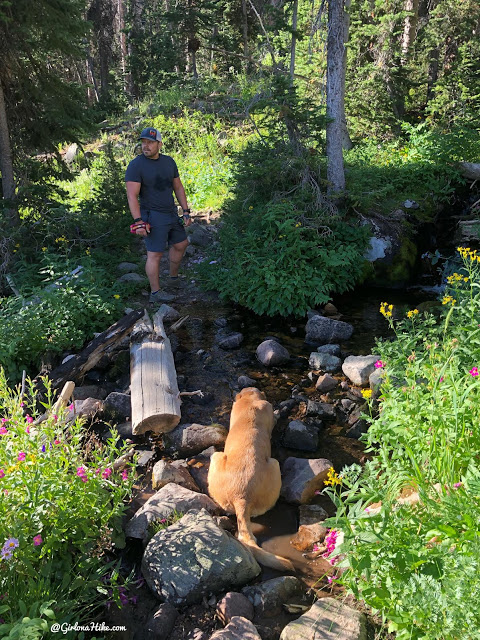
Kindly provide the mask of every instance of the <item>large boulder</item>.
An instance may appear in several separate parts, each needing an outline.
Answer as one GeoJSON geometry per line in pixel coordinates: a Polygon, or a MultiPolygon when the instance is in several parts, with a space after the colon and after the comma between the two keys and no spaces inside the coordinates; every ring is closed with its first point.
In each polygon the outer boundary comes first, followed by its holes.
{"type": "Polygon", "coordinates": [[[353,332],[353,326],[345,322],[331,319],[323,316],[315,315],[309,319],[306,325],[306,334],[305,341],[309,344],[320,345],[344,342],[350,338],[353,332]]]}
{"type": "Polygon", "coordinates": [[[360,386],[366,386],[369,382],[369,377],[375,370],[375,363],[379,360],[379,356],[373,355],[361,355],[359,356],[348,356],[344,361],[342,367],[343,372],[353,384],[360,386]]]}
{"type": "Polygon", "coordinates": [[[204,595],[221,592],[245,585],[260,573],[260,568],[249,550],[219,527],[215,523],[206,510],[190,510],[176,523],[154,535],[147,546],[142,561],[142,572],[148,585],[159,598],[175,605],[193,604],[202,600],[204,595]]]}
{"type": "Polygon", "coordinates": [[[257,347],[256,352],[257,359],[266,366],[276,366],[284,363],[290,359],[290,355],[286,348],[273,339],[269,339],[264,341],[257,347]]]}
{"type": "Polygon", "coordinates": [[[290,421],[287,427],[283,439],[283,443],[285,447],[306,451],[315,451],[318,445],[319,436],[318,435],[318,429],[310,425],[307,425],[300,420],[290,421]]]}
{"type": "Polygon", "coordinates": [[[228,433],[227,429],[219,424],[203,425],[194,423],[180,425],[170,432],[163,435],[165,449],[170,452],[175,452],[184,457],[195,455],[212,446],[216,446],[223,447],[228,433]]]}
{"type": "Polygon", "coordinates": [[[306,613],[287,625],[283,630],[279,640],[367,640],[367,632],[365,615],[333,598],[320,598],[306,613]]]}
{"type": "Polygon", "coordinates": [[[148,538],[148,528],[150,523],[160,520],[166,519],[175,513],[185,513],[190,510],[195,509],[205,509],[211,513],[216,514],[220,513],[220,509],[213,500],[207,496],[190,490],[173,483],[169,483],[148,499],[142,507],[138,510],[127,524],[125,528],[126,536],[134,538],[141,539],[145,542],[148,538]]]}
{"type": "Polygon", "coordinates": [[[287,502],[295,504],[304,504],[310,501],[315,495],[315,491],[320,490],[324,487],[324,481],[327,477],[329,469],[334,466],[328,459],[309,459],[290,457],[285,460],[282,469],[282,485],[281,494],[287,502]]]}

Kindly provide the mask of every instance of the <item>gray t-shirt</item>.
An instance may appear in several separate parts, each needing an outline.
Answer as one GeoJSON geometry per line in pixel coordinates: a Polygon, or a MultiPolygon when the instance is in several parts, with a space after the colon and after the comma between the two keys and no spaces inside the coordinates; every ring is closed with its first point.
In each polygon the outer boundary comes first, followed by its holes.
{"type": "Polygon", "coordinates": [[[125,178],[125,182],[134,182],[141,183],[140,196],[140,204],[141,210],[153,210],[167,213],[176,212],[173,194],[173,179],[179,177],[178,169],[174,160],[169,156],[161,155],[155,160],[147,158],[142,154],[132,160],[127,167],[125,178]]]}

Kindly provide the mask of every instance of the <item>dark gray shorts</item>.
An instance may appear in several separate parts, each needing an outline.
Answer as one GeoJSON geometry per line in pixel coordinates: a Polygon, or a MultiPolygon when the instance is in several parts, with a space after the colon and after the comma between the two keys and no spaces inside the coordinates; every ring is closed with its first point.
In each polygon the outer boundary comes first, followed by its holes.
{"type": "Polygon", "coordinates": [[[148,252],[164,252],[167,247],[184,241],[187,237],[184,226],[180,222],[181,218],[177,215],[176,211],[171,213],[167,213],[151,210],[142,210],[141,213],[142,220],[149,223],[151,227],[150,232],[145,239],[145,244],[148,252]]]}

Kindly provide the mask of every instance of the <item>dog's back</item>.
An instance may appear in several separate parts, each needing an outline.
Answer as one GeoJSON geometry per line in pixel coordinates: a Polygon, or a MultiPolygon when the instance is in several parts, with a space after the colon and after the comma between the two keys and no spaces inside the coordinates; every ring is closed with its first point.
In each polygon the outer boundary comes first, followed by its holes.
{"type": "Polygon", "coordinates": [[[272,458],[270,438],[275,423],[272,406],[258,389],[249,387],[243,390],[237,395],[231,412],[230,427],[223,453],[216,453],[212,455],[208,477],[209,494],[225,511],[236,514],[238,525],[238,538],[250,548],[259,562],[277,569],[292,569],[291,563],[287,560],[264,551],[258,547],[251,531],[250,517],[263,514],[274,506],[278,499],[281,487],[281,476],[278,461],[272,458]]]}

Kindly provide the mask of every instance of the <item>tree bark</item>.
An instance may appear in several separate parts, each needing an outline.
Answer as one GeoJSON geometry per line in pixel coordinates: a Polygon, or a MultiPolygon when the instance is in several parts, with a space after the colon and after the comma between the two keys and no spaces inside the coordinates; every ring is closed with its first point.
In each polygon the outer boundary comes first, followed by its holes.
{"type": "Polygon", "coordinates": [[[405,65],[408,59],[411,47],[415,39],[418,20],[419,0],[405,0],[405,9],[408,13],[405,19],[401,48],[402,65],[405,65]]]}
{"type": "MultiPolygon", "coordinates": [[[[345,151],[350,149],[354,146],[349,135],[344,105],[343,107],[342,120],[342,147],[345,151]]],[[[351,5],[351,0],[344,0],[344,5],[345,9],[344,14],[344,33],[343,37],[344,45],[348,42],[349,38],[350,20],[350,15],[348,11],[351,5]]],[[[345,105],[345,89],[346,91],[345,83],[347,64],[347,51],[346,46],[344,46],[343,61],[343,80],[342,84],[343,93],[342,100],[345,105]]]]}
{"type": "Polygon", "coordinates": [[[0,169],[2,176],[2,186],[3,198],[7,205],[6,210],[7,221],[10,226],[14,227],[19,226],[20,222],[18,211],[15,205],[15,184],[13,164],[13,157],[10,139],[5,99],[2,84],[0,80],[0,169]]]}
{"type": "Polygon", "coordinates": [[[328,13],[327,60],[326,114],[327,118],[326,131],[326,142],[328,194],[336,199],[340,199],[345,188],[345,179],[342,146],[342,120],[344,116],[344,86],[345,82],[344,69],[344,31],[343,0],[329,0],[328,13]]]}
{"type": "Polygon", "coordinates": [[[245,58],[245,67],[248,71],[248,60],[249,56],[248,39],[248,20],[247,7],[246,0],[242,0],[241,5],[242,3],[242,21],[243,43],[243,54],[245,58]]]}

